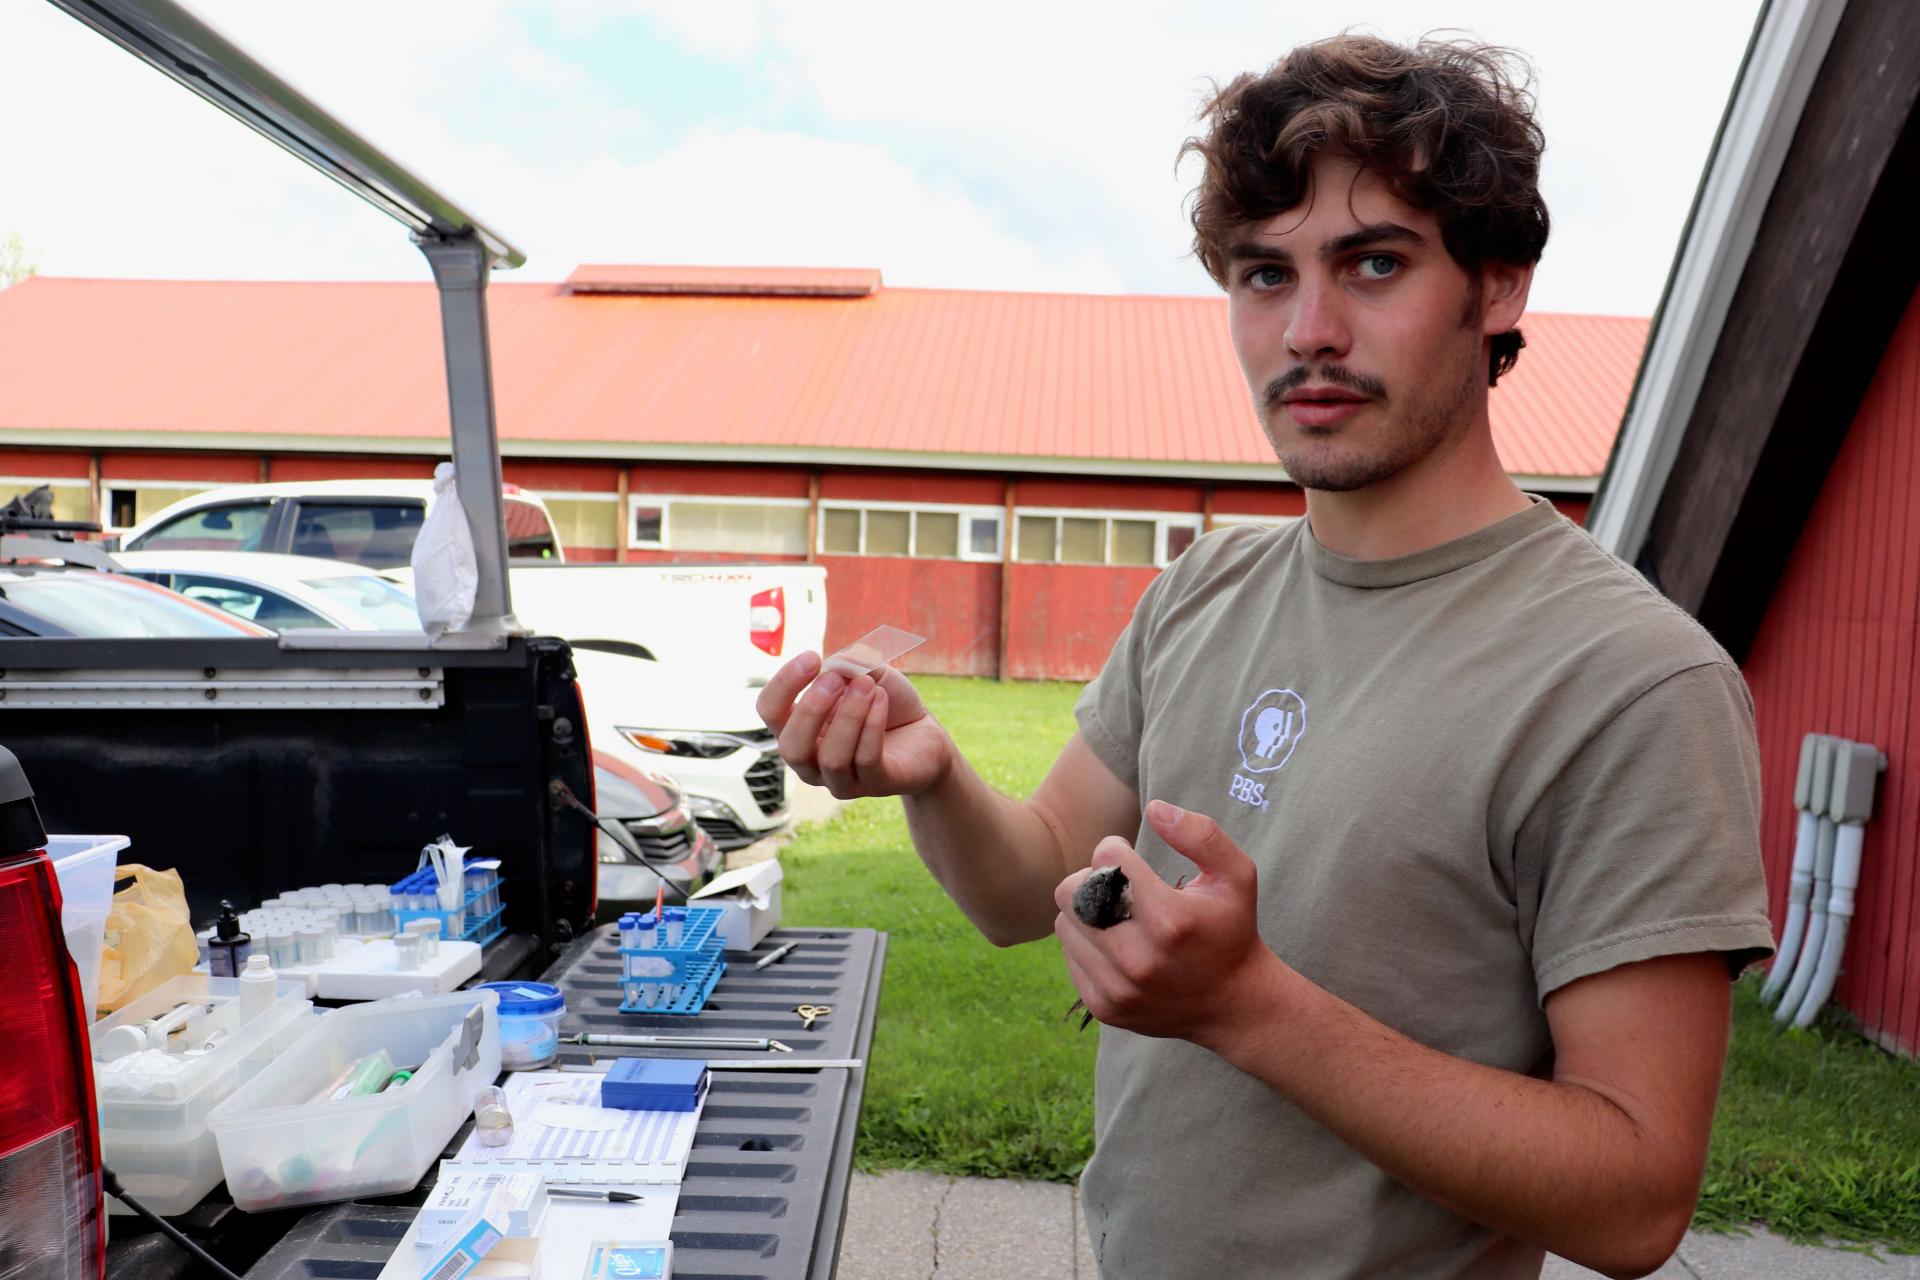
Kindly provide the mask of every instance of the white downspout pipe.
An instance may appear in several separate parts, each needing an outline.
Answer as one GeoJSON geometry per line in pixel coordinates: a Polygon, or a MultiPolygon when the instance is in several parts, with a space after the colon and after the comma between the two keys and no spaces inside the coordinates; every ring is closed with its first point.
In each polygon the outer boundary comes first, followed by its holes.
{"type": "Polygon", "coordinates": [[[1830,814],[1831,787],[1835,761],[1847,740],[1827,736],[1816,752],[1812,797],[1818,824],[1815,847],[1815,860],[1806,936],[1793,967],[1790,979],[1775,1015],[1775,1021],[1783,1025],[1789,1022],[1797,1011],[1812,983],[1828,925],[1827,904],[1829,898],[1837,828],[1830,814]]]}
{"type": "Polygon", "coordinates": [[[1830,899],[1827,904],[1827,930],[1811,983],[1793,1018],[1794,1027],[1808,1027],[1830,997],[1839,976],[1855,903],[1855,893],[1860,876],[1865,827],[1872,814],[1875,784],[1887,761],[1872,744],[1847,743],[1836,755],[1830,811],[1839,825],[1830,899]]]}
{"type": "Polygon", "coordinates": [[[1816,755],[1826,735],[1810,733],[1803,737],[1794,793],[1794,802],[1798,815],[1786,920],[1781,940],[1761,993],[1763,1003],[1771,1004],[1784,989],[1792,973],[1804,939],[1812,890],[1816,843],[1819,820],[1813,809],[1813,783],[1816,755]]]}

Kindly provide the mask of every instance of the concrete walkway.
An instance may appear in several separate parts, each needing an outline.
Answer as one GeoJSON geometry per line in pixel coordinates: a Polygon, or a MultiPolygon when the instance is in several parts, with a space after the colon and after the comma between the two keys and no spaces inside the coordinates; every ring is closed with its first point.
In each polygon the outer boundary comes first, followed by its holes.
{"type": "MultiPolygon", "coordinates": [[[[851,1280],[1097,1280],[1097,1272],[1085,1237],[1075,1189],[1061,1184],[988,1179],[959,1179],[913,1171],[877,1175],[854,1174],[837,1279],[851,1280]]],[[[1764,1233],[1741,1238],[1691,1232],[1674,1258],[1654,1275],[1662,1280],[1920,1280],[1920,1257],[1884,1255],[1880,1260],[1848,1251],[1798,1246],[1764,1233]]],[[[1543,1280],[1592,1280],[1600,1274],[1553,1257],[1543,1271],[1543,1280]]]]}

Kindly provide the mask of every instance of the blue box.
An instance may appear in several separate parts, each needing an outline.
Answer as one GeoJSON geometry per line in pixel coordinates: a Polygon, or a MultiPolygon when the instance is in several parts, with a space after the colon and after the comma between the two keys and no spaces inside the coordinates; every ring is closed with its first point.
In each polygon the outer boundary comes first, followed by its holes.
{"type": "Polygon", "coordinates": [[[708,1086],[709,1074],[705,1060],[638,1057],[622,1057],[611,1065],[602,1084],[601,1105],[607,1108],[631,1110],[694,1111],[708,1086]]]}

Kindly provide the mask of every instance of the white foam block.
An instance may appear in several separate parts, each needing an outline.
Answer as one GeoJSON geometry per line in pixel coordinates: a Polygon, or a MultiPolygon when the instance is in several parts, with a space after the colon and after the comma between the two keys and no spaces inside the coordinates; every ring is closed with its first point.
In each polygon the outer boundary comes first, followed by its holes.
{"type": "Polygon", "coordinates": [[[462,941],[442,941],[436,954],[412,969],[400,969],[397,948],[389,938],[366,941],[357,947],[343,947],[331,958],[316,965],[296,965],[274,971],[284,981],[304,981],[311,997],[340,1000],[373,1000],[410,992],[429,995],[449,993],[480,972],[482,947],[477,943],[462,941]]]}

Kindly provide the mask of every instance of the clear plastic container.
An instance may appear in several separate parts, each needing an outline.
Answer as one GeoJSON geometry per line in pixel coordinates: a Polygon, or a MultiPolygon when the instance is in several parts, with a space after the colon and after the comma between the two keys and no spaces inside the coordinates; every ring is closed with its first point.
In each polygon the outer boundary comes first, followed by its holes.
{"type": "Polygon", "coordinates": [[[499,1074],[501,1047],[497,995],[485,989],[436,996],[378,1001],[331,1012],[301,1041],[215,1108],[209,1119],[234,1204],[249,1212],[391,1194],[413,1189],[467,1118],[478,1095],[499,1074]],[[383,1048],[400,1067],[413,1070],[412,1079],[377,1094],[317,1104],[311,1098],[353,1062],[383,1048]],[[475,1014],[478,1035],[467,1035],[468,1014],[475,1014]]]}
{"type": "MultiPolygon", "coordinates": [[[[276,983],[275,997],[266,1010],[243,1024],[238,1017],[239,981],[193,974],[170,980],[92,1027],[96,1055],[112,1028],[142,1023],[165,1014],[183,1001],[209,1000],[215,1005],[204,1021],[204,1034],[220,1037],[214,1047],[198,1055],[174,1055],[181,1069],[164,1074],[114,1072],[96,1061],[94,1079],[99,1108],[103,1159],[137,1198],[162,1216],[187,1213],[223,1179],[217,1144],[207,1125],[211,1109],[302,1037],[318,1021],[300,981],[276,983]]],[[[108,1199],[114,1212],[126,1212],[118,1201],[108,1199]]]]}
{"type": "Polygon", "coordinates": [[[531,982],[486,982],[475,989],[496,992],[500,1000],[499,1009],[502,1064],[508,1069],[525,1070],[546,1067],[557,1058],[559,1026],[565,1012],[565,999],[559,988],[548,983],[531,982]]]}
{"type": "Polygon", "coordinates": [[[96,1006],[107,916],[110,911],[118,852],[129,846],[130,837],[103,835],[79,836],[55,835],[48,838],[47,853],[54,866],[61,893],[63,931],[81,983],[88,1021],[92,1020],[96,1006]]]}

